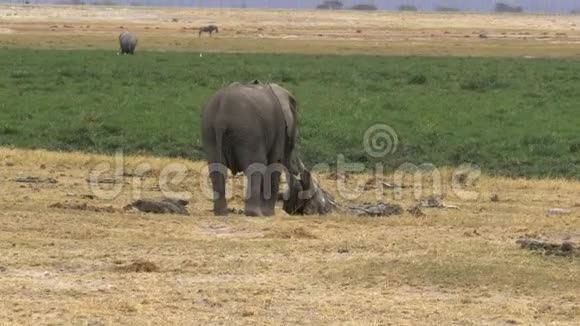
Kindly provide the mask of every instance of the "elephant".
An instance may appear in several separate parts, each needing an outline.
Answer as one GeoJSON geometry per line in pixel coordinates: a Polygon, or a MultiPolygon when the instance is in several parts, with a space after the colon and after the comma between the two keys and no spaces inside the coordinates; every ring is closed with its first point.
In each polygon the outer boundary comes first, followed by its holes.
{"type": "Polygon", "coordinates": [[[198,37],[201,37],[202,33],[206,32],[209,33],[210,38],[211,37],[213,32],[219,33],[219,29],[218,26],[214,25],[210,25],[199,28],[199,29],[198,37]]]}
{"type": "Polygon", "coordinates": [[[121,54],[128,54],[126,53],[133,55],[138,42],[136,35],[127,31],[123,31],[119,36],[120,48],[121,54]]]}
{"type": "Polygon", "coordinates": [[[248,216],[270,216],[275,214],[275,206],[278,196],[280,175],[290,168],[290,159],[292,155],[297,135],[297,103],[293,95],[287,90],[276,84],[264,84],[258,81],[254,81],[247,84],[234,83],[216,92],[209,100],[203,109],[201,123],[203,145],[207,158],[214,195],[214,214],[218,216],[228,215],[227,205],[225,195],[225,181],[228,168],[235,174],[243,171],[248,179],[248,184],[244,212],[248,216]]]}
{"type": "Polygon", "coordinates": [[[279,198],[284,202],[282,209],[291,215],[322,215],[342,210],[341,206],[337,204],[332,195],[322,189],[318,183],[312,177],[310,171],[305,169],[303,163],[299,160],[300,166],[299,180],[296,176],[289,174],[288,186],[289,188],[286,194],[279,194],[279,198]]]}
{"type": "Polygon", "coordinates": [[[288,90],[274,83],[263,83],[256,80],[245,84],[236,82],[217,91],[208,101],[202,111],[201,124],[202,142],[209,166],[209,174],[213,189],[214,216],[224,216],[228,214],[225,192],[226,177],[228,168],[233,174],[244,172],[248,182],[244,211],[245,216],[271,216],[275,214],[275,206],[278,199],[281,174],[285,173],[289,186],[289,190],[283,197],[285,211],[300,214],[317,212],[315,201],[319,200],[315,195],[305,199],[298,195],[305,189],[310,189],[310,179],[300,178],[301,175],[310,176],[309,172],[298,169],[304,165],[293,153],[298,133],[298,108],[296,99],[288,90]],[[305,207],[315,207],[306,212],[305,207]],[[293,161],[299,161],[299,168],[293,161]]]}

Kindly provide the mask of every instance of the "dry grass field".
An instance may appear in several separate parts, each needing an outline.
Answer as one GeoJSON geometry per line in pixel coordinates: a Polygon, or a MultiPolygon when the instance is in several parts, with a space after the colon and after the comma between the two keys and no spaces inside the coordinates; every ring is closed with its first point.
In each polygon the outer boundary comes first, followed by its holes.
{"type": "Polygon", "coordinates": [[[117,49],[117,34],[124,29],[139,33],[141,50],[212,51],[259,52],[278,53],[282,52],[307,53],[418,55],[573,57],[580,55],[580,16],[519,14],[427,13],[345,12],[261,10],[234,10],[164,9],[155,8],[36,6],[0,5],[0,47],[83,48],[117,49]],[[198,39],[196,28],[213,22],[220,26],[220,33],[210,40],[207,34],[198,39]],[[485,34],[488,38],[480,38],[480,34],[485,34]]]}
{"type": "MultiPolygon", "coordinates": [[[[122,162],[124,169],[108,174],[124,186],[119,195],[111,199],[95,196],[86,179],[99,163],[113,163],[113,157],[2,148],[0,152],[0,252],[0,324],[156,325],[161,324],[395,324],[457,324],[466,325],[539,324],[572,325],[580,323],[580,264],[578,258],[549,256],[519,248],[514,241],[523,236],[543,236],[580,241],[580,183],[560,180],[513,180],[482,176],[465,190],[478,192],[478,198],[470,201],[460,200],[444,181],[444,201],[460,209],[425,208],[423,218],[406,213],[400,216],[373,218],[335,215],[322,217],[289,217],[281,209],[275,218],[213,217],[209,211],[212,203],[201,193],[202,163],[147,157],[129,157],[122,162]],[[146,214],[122,209],[134,196],[159,197],[162,189],[191,192],[188,216],[146,214]],[[163,169],[171,163],[187,167],[186,178],[178,183],[159,184],[163,169]],[[14,181],[21,176],[56,180],[48,183],[22,183],[14,181]],[[572,210],[570,215],[554,216],[545,214],[553,206],[572,210]],[[142,179],[133,176],[137,166],[147,164],[152,168],[142,179]]],[[[349,188],[363,191],[354,202],[375,201],[374,189],[362,190],[368,175],[347,177],[349,188]]],[[[236,185],[231,206],[242,209],[240,176],[231,179],[236,185]]],[[[415,203],[413,188],[404,188],[400,204],[407,209],[415,203]]],[[[337,195],[336,184],[329,173],[318,176],[325,188],[337,195]]],[[[383,199],[394,202],[393,193],[387,189],[383,199]]],[[[443,172],[445,181],[451,175],[443,172]]]]}

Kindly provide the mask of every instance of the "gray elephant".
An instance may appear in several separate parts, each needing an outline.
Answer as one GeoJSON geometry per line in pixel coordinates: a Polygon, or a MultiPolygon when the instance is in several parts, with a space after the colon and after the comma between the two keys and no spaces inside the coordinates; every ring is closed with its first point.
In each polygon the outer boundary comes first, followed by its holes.
{"type": "Polygon", "coordinates": [[[129,54],[133,55],[138,42],[138,39],[136,35],[127,31],[123,31],[119,36],[120,48],[121,54],[129,54]]]}
{"type": "Polygon", "coordinates": [[[274,214],[274,209],[278,196],[280,175],[289,168],[297,134],[297,103],[291,93],[277,84],[265,84],[255,81],[248,84],[234,83],[218,91],[207,103],[202,114],[202,139],[210,169],[210,177],[214,192],[214,215],[227,215],[227,205],[225,195],[225,184],[228,168],[234,173],[244,172],[248,179],[248,190],[246,196],[244,213],[248,216],[270,216],[274,214]]]}
{"type": "Polygon", "coordinates": [[[254,81],[247,84],[234,83],[220,90],[210,98],[202,112],[202,141],[209,165],[209,171],[214,193],[214,214],[220,216],[228,213],[225,191],[227,168],[234,173],[244,172],[248,180],[244,213],[248,216],[271,216],[275,214],[275,204],[279,197],[280,178],[283,172],[287,177],[290,191],[284,194],[284,211],[299,214],[321,213],[315,208],[321,206],[312,202],[319,200],[316,195],[306,199],[299,195],[305,189],[310,189],[310,183],[306,184],[304,178],[298,179],[297,174],[307,175],[300,159],[293,159],[294,148],[298,132],[298,109],[296,100],[290,92],[277,84],[265,84],[258,81],[254,81]],[[315,207],[306,212],[304,207],[315,207]],[[292,162],[296,160],[300,163],[298,167],[292,162]]]}

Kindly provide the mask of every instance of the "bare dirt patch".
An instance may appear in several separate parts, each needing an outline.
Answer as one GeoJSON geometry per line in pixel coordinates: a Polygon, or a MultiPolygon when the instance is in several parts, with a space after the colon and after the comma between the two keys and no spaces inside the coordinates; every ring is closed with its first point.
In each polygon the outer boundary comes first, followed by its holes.
{"type": "Polygon", "coordinates": [[[133,262],[125,265],[123,265],[114,267],[113,270],[118,272],[133,273],[146,273],[159,272],[159,267],[154,263],[148,261],[142,260],[137,260],[133,262]]]}
{"type": "Polygon", "coordinates": [[[110,206],[101,207],[89,205],[86,203],[70,203],[66,202],[64,203],[59,202],[49,205],[49,208],[53,208],[73,210],[89,211],[96,212],[114,213],[120,211],[110,206]]]}
{"type": "Polygon", "coordinates": [[[288,239],[316,239],[317,237],[302,227],[298,227],[296,228],[280,229],[274,230],[270,230],[266,232],[265,236],[269,238],[288,239]]]}
{"type": "Polygon", "coordinates": [[[0,34],[11,34],[15,32],[14,30],[6,28],[0,28],[0,34]]]}

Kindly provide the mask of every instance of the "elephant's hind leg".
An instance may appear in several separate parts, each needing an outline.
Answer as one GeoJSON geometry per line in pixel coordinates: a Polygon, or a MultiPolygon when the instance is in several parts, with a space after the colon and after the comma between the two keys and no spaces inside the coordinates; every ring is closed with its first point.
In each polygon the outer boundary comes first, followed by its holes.
{"type": "Polygon", "coordinates": [[[210,165],[210,177],[212,184],[214,195],[214,216],[227,216],[228,214],[226,196],[226,185],[227,169],[224,164],[216,163],[210,165]]]}
{"type": "Polygon", "coordinates": [[[264,196],[264,201],[263,205],[262,212],[264,216],[271,216],[275,215],[275,206],[278,199],[279,193],[280,180],[282,172],[284,171],[282,166],[279,164],[271,164],[268,168],[267,174],[265,176],[263,180],[262,189],[264,196]]]}
{"type": "Polygon", "coordinates": [[[261,190],[263,179],[263,174],[259,171],[248,171],[246,174],[248,179],[248,183],[245,201],[245,207],[244,211],[246,216],[263,216],[262,210],[263,200],[261,190]]]}
{"type": "Polygon", "coordinates": [[[241,164],[246,167],[244,170],[248,182],[245,201],[245,215],[250,216],[262,216],[264,215],[262,210],[264,206],[264,195],[262,190],[264,177],[267,172],[267,165],[266,156],[263,150],[257,149],[250,151],[244,151],[245,153],[238,152],[238,157],[241,158],[241,164]]]}
{"type": "Polygon", "coordinates": [[[263,182],[262,189],[264,193],[264,207],[262,208],[262,212],[264,216],[273,216],[275,213],[276,203],[278,200],[278,193],[280,190],[280,172],[276,171],[273,172],[269,172],[269,177],[265,177],[263,182]]]}

